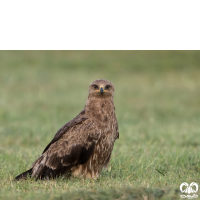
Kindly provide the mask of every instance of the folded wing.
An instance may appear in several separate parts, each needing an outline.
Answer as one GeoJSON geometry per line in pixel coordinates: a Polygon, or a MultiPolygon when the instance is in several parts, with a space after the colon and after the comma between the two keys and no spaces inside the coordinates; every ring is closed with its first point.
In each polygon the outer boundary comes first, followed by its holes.
{"type": "Polygon", "coordinates": [[[70,168],[75,165],[85,163],[89,158],[93,152],[96,144],[100,136],[99,132],[92,121],[86,117],[81,113],[75,118],[69,122],[60,129],[52,140],[45,149],[42,155],[33,163],[32,168],[32,176],[38,179],[49,178],[54,178],[61,175],[66,173],[70,173],[70,168]]]}

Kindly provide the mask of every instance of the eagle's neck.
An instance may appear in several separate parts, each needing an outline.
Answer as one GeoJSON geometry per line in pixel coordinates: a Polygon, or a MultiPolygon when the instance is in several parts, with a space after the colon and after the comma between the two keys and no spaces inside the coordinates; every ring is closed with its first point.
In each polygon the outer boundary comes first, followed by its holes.
{"type": "Polygon", "coordinates": [[[92,97],[88,97],[88,99],[85,106],[85,111],[86,115],[90,116],[91,118],[100,123],[102,122],[102,123],[106,125],[109,121],[112,116],[112,118],[114,117],[115,119],[115,111],[113,99],[112,97],[106,98],[92,97]]]}

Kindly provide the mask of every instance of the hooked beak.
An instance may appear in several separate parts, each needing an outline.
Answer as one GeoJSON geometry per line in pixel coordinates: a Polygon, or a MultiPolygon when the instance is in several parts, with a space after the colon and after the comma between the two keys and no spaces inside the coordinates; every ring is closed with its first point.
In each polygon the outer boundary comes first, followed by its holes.
{"type": "Polygon", "coordinates": [[[104,90],[103,86],[100,86],[100,93],[103,94],[104,90]]]}

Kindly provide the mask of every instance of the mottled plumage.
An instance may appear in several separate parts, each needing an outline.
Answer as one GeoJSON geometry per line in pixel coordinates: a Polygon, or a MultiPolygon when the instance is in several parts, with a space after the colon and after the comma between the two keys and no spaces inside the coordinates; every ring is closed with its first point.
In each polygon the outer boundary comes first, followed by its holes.
{"type": "Polygon", "coordinates": [[[68,177],[72,176],[88,178],[97,178],[99,177],[103,167],[107,167],[109,163],[115,140],[119,138],[118,125],[115,113],[115,109],[113,100],[114,90],[114,86],[109,80],[97,80],[90,84],[89,89],[89,93],[87,101],[83,111],[82,111],[72,120],[63,126],[56,134],[51,142],[47,146],[40,157],[32,164],[32,168],[16,177],[15,180],[25,179],[29,176],[38,179],[48,179],[55,178],[61,175],[68,177]]]}

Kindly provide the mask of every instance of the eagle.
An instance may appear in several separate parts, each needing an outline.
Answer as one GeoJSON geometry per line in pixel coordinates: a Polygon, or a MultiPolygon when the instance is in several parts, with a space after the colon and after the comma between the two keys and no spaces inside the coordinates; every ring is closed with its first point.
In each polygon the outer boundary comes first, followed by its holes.
{"type": "Polygon", "coordinates": [[[70,178],[71,177],[98,179],[103,168],[107,168],[111,158],[112,151],[114,146],[115,140],[119,138],[118,122],[116,118],[113,98],[114,96],[114,84],[108,80],[100,79],[91,83],[89,87],[89,94],[84,109],[73,119],[60,128],[50,143],[47,145],[42,154],[32,165],[31,169],[17,176],[14,180],[26,179],[30,177],[36,180],[41,179],[50,180],[62,176],[70,178]]]}

